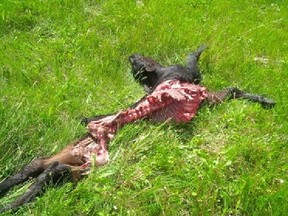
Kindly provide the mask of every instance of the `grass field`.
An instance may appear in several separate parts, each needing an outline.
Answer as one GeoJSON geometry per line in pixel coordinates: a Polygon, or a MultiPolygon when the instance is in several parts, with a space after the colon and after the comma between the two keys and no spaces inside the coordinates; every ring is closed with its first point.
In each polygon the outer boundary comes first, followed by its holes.
{"type": "MultiPolygon", "coordinates": [[[[155,58],[165,65],[185,63],[187,54],[203,43],[209,47],[200,60],[200,66],[204,76],[203,85],[212,90],[220,90],[228,86],[236,86],[246,91],[266,95],[276,100],[277,106],[270,110],[263,109],[258,104],[237,100],[228,102],[213,108],[203,107],[193,121],[187,125],[165,124],[151,124],[145,121],[124,127],[110,145],[111,159],[109,164],[94,171],[75,186],[71,182],[59,188],[49,188],[45,194],[34,202],[20,209],[15,215],[182,215],[288,215],[288,209],[288,105],[288,7],[284,0],[230,0],[166,0],[160,1],[136,0],[38,0],[3,0],[0,4],[0,180],[5,178],[36,157],[53,154],[86,132],[80,121],[81,117],[107,113],[125,108],[144,94],[143,90],[133,81],[127,59],[129,55],[136,52],[155,58]]],[[[0,199],[0,207],[12,201],[27,189],[31,182],[17,187],[0,199]]]]}

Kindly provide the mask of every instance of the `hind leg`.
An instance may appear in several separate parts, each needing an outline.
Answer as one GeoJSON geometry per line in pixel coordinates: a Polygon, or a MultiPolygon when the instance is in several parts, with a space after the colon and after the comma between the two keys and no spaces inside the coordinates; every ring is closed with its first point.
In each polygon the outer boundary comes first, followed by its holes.
{"type": "Polygon", "coordinates": [[[72,150],[74,145],[69,145],[60,152],[57,154],[51,157],[35,159],[29,164],[24,167],[21,171],[17,173],[13,176],[5,180],[0,183],[0,196],[3,196],[7,192],[13,187],[26,181],[31,178],[34,178],[41,174],[48,166],[56,161],[57,161],[62,164],[68,164],[72,166],[79,166],[83,164],[83,162],[80,157],[74,156],[72,154],[72,150]]]}
{"type": "Polygon", "coordinates": [[[259,103],[261,104],[263,108],[270,108],[274,107],[276,103],[275,102],[273,99],[267,98],[260,95],[248,93],[242,91],[235,87],[231,87],[219,92],[214,92],[208,93],[208,100],[207,98],[208,103],[212,105],[216,104],[221,103],[226,99],[245,99],[250,101],[259,103]]]}
{"type": "Polygon", "coordinates": [[[40,174],[44,170],[43,163],[44,160],[42,159],[36,159],[22,169],[20,172],[9,178],[0,183],[0,196],[3,196],[7,192],[14,186],[22,183],[26,181],[30,178],[34,178],[40,174]]]}
{"type": "Polygon", "coordinates": [[[52,163],[51,163],[36,179],[35,183],[31,186],[30,187],[27,192],[26,192],[14,202],[8,205],[2,209],[1,208],[0,213],[11,210],[17,210],[20,206],[29,202],[33,200],[36,196],[40,195],[44,191],[46,186],[50,183],[55,184],[62,181],[66,178],[71,179],[72,177],[72,167],[68,165],[63,164],[59,164],[59,163],[60,162],[56,161],[52,163]]]}

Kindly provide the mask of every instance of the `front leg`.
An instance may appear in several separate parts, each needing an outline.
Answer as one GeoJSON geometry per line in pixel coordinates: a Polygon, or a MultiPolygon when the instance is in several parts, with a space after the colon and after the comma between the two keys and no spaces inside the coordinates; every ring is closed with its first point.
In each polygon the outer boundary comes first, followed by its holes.
{"type": "MultiPolygon", "coordinates": [[[[81,123],[81,124],[86,125],[88,125],[90,122],[95,121],[101,120],[107,118],[105,117],[109,118],[116,115],[118,113],[114,112],[116,113],[112,113],[103,115],[98,115],[91,117],[86,117],[82,118],[81,123]]],[[[129,106],[130,109],[134,109],[135,108],[144,101],[146,100],[147,95],[146,95],[141,98],[141,99],[129,106]]]]}
{"type": "Polygon", "coordinates": [[[227,100],[234,99],[245,99],[250,101],[259,103],[261,104],[263,108],[272,108],[274,107],[276,103],[273,99],[267,98],[263,96],[255,94],[248,93],[244,92],[239,89],[235,87],[231,87],[219,92],[212,92],[208,93],[208,97],[207,99],[208,103],[212,105],[222,103],[224,100],[229,99],[227,100]]]}
{"type": "Polygon", "coordinates": [[[108,116],[98,120],[90,122],[87,127],[90,133],[94,137],[97,139],[100,137],[109,137],[107,138],[113,137],[117,130],[127,124],[147,117],[157,110],[161,109],[171,103],[171,96],[164,94],[160,95],[149,95],[139,101],[135,107],[129,108],[127,110],[121,111],[114,115],[108,116]]]}
{"type": "Polygon", "coordinates": [[[111,113],[113,114],[98,115],[91,117],[86,117],[82,118],[80,123],[84,125],[88,125],[91,121],[96,121],[102,119],[106,117],[115,115],[117,113],[111,113]]]}

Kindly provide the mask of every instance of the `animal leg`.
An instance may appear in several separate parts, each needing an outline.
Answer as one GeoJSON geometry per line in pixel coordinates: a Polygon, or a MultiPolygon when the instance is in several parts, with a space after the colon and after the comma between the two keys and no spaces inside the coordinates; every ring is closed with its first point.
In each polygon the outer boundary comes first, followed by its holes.
{"type": "Polygon", "coordinates": [[[27,203],[31,201],[37,196],[39,195],[45,190],[45,186],[50,183],[54,184],[62,180],[66,177],[72,177],[71,172],[71,166],[63,164],[59,164],[59,163],[60,162],[56,161],[52,163],[44,170],[44,172],[38,176],[34,184],[29,188],[27,192],[26,192],[14,202],[8,205],[2,209],[1,208],[0,213],[11,210],[16,210],[22,205],[27,203]]]}
{"type": "Polygon", "coordinates": [[[188,68],[194,68],[198,61],[200,56],[202,53],[206,48],[206,47],[207,46],[203,45],[199,47],[195,52],[191,53],[188,57],[188,68]]]}
{"type": "Polygon", "coordinates": [[[113,136],[117,131],[120,128],[127,124],[143,118],[147,117],[155,111],[160,109],[168,105],[171,101],[170,96],[163,94],[160,99],[154,95],[149,95],[142,99],[140,103],[134,108],[130,108],[126,110],[118,112],[116,115],[112,116],[106,117],[97,121],[91,121],[87,127],[91,135],[97,139],[101,137],[113,136]]]}
{"type": "Polygon", "coordinates": [[[273,99],[267,98],[263,96],[255,94],[249,93],[244,92],[239,89],[235,87],[231,87],[219,92],[214,92],[208,93],[208,97],[207,99],[208,103],[212,105],[216,104],[221,103],[226,99],[245,99],[250,101],[259,103],[261,104],[263,108],[270,108],[274,107],[276,103],[275,102],[273,99]]]}
{"type": "Polygon", "coordinates": [[[0,183],[0,196],[2,196],[6,194],[13,186],[17,185],[26,181],[30,178],[34,178],[40,174],[44,170],[43,163],[43,159],[36,159],[22,169],[20,172],[9,178],[0,183]]]}
{"type": "MultiPolygon", "coordinates": [[[[92,121],[97,121],[103,119],[107,117],[115,116],[117,114],[116,112],[114,113],[103,115],[98,115],[91,117],[86,117],[82,118],[81,122],[80,123],[86,126],[92,121]]],[[[129,108],[134,109],[136,107],[145,100],[147,95],[146,95],[141,98],[141,99],[129,106],[129,108]]]]}
{"type": "Polygon", "coordinates": [[[196,51],[192,53],[188,56],[188,63],[187,67],[189,70],[193,75],[194,82],[195,84],[199,84],[201,82],[202,78],[201,74],[198,67],[198,61],[202,52],[205,50],[206,46],[205,45],[201,45],[196,51]]]}
{"type": "Polygon", "coordinates": [[[112,113],[114,114],[101,115],[97,115],[93,117],[86,117],[82,118],[80,123],[86,126],[87,125],[92,121],[96,121],[109,116],[114,115],[117,113],[112,113]]]}

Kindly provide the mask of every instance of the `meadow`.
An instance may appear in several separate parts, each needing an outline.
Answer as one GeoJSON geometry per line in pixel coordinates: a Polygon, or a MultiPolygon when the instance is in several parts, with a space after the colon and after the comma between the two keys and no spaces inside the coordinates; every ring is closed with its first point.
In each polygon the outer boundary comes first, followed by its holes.
{"type": "MultiPolygon", "coordinates": [[[[110,144],[110,162],[105,166],[93,169],[92,173],[77,184],[68,183],[60,187],[49,187],[44,195],[13,213],[7,211],[6,215],[145,215],[288,215],[288,209],[288,95],[288,7],[284,0],[163,0],[159,1],[145,0],[13,0],[2,0],[0,6],[0,181],[15,172],[36,157],[52,155],[87,132],[80,123],[81,117],[109,113],[126,108],[144,94],[143,89],[131,77],[128,56],[134,53],[150,56],[165,65],[174,64],[185,64],[187,55],[203,43],[209,47],[200,59],[200,67],[204,78],[202,84],[210,90],[220,90],[229,86],[235,86],[246,91],[264,95],[273,98],[278,104],[268,111],[257,104],[241,100],[229,101],[214,107],[203,107],[189,124],[176,124],[170,123],[154,124],[144,121],[125,126],[110,144]]],[[[13,200],[25,191],[33,181],[16,187],[0,200],[0,208],[13,200]]]]}

